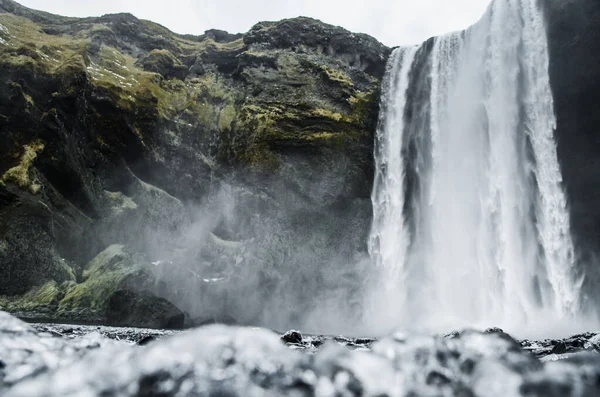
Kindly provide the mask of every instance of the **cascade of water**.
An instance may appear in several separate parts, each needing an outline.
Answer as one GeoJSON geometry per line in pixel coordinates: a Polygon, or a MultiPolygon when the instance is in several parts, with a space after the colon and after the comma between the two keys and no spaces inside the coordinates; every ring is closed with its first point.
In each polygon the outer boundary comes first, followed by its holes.
{"type": "MultiPolygon", "coordinates": [[[[418,47],[394,49],[387,66],[386,77],[383,83],[382,109],[375,147],[376,171],[372,199],[374,207],[373,227],[369,242],[369,252],[380,270],[385,289],[389,293],[397,290],[398,285],[404,283],[402,270],[406,259],[409,237],[403,216],[404,200],[404,160],[402,154],[404,115],[410,72],[418,47]]],[[[403,301],[404,293],[395,294],[396,299],[403,301]]]]}
{"type": "Polygon", "coordinates": [[[535,0],[495,0],[481,20],[466,31],[436,38],[429,59],[430,101],[428,105],[429,129],[419,132],[430,136],[430,153],[425,153],[429,166],[416,172],[419,184],[425,187],[417,198],[405,198],[404,177],[404,150],[405,108],[411,101],[406,95],[416,48],[396,49],[388,66],[375,154],[377,171],[373,193],[374,219],[369,247],[371,255],[387,281],[402,293],[391,296],[402,309],[397,316],[398,324],[407,323],[415,311],[422,314],[424,326],[456,327],[481,324],[494,324],[520,326],[548,312],[561,317],[577,313],[580,283],[573,277],[574,253],[569,227],[569,219],[553,135],[556,122],[548,73],[548,49],[542,14],[537,8],[535,0]],[[413,203],[412,211],[422,214],[419,230],[408,230],[403,212],[407,202],[413,203]],[[411,279],[405,271],[411,260],[423,267],[420,278],[411,279]],[[416,283],[423,283],[423,293],[408,298],[404,292],[413,290],[416,283]]]}

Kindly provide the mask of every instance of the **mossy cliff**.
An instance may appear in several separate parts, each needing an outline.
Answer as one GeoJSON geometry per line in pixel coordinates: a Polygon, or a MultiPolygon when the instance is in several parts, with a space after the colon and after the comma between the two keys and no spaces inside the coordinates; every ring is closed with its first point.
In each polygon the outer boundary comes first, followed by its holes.
{"type": "MultiPolygon", "coordinates": [[[[36,299],[22,299],[43,302],[65,282],[80,283],[79,289],[70,289],[59,301],[95,309],[88,299],[69,297],[84,290],[87,275],[84,265],[112,244],[121,244],[153,261],[159,252],[172,259],[184,257],[186,269],[202,278],[211,266],[223,262],[222,273],[248,272],[253,282],[265,282],[274,288],[286,288],[261,267],[302,269],[304,263],[326,267],[333,256],[342,262],[362,251],[369,223],[373,136],[377,120],[380,82],[390,50],[374,39],[308,18],[259,23],[244,35],[211,30],[200,36],[178,35],[157,24],[124,14],[81,19],[61,17],[28,9],[10,0],[0,0],[0,285],[0,295],[35,294],[36,299]],[[188,246],[181,247],[181,231],[197,225],[199,218],[205,223],[194,244],[209,248],[191,256],[188,246]],[[257,264],[240,270],[240,259],[227,253],[250,239],[263,250],[247,252],[242,260],[257,264]],[[212,217],[211,203],[222,204],[222,191],[231,202],[227,216],[212,217]],[[270,246],[270,238],[292,247],[270,246]],[[309,256],[301,247],[311,244],[309,256]]],[[[169,289],[170,278],[162,294],[178,300],[188,295],[179,288],[169,289]]],[[[315,293],[307,288],[294,292],[297,296],[315,293]]],[[[239,304],[229,301],[226,312],[239,304]]]]}

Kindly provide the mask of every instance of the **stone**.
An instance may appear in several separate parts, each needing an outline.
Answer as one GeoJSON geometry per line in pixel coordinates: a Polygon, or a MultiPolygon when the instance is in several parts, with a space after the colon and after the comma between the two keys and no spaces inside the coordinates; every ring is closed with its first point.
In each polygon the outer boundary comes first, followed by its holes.
{"type": "Polygon", "coordinates": [[[147,328],[166,329],[182,329],[184,326],[185,318],[184,313],[171,303],[165,299],[156,296],[147,291],[135,292],[128,290],[118,290],[113,293],[108,300],[106,310],[106,322],[111,325],[118,326],[130,326],[147,328]]]}
{"type": "MultiPolygon", "coordinates": [[[[199,395],[286,396],[330,395],[365,396],[428,395],[483,397],[520,396],[555,397],[595,396],[599,394],[600,357],[597,353],[584,352],[565,355],[558,361],[552,353],[541,361],[521,347],[519,343],[505,334],[464,331],[454,338],[407,333],[401,338],[384,338],[373,343],[370,349],[353,350],[352,345],[358,341],[351,338],[337,338],[352,342],[345,345],[336,344],[333,337],[311,336],[305,339],[325,341],[318,349],[307,346],[302,350],[298,344],[283,345],[279,335],[265,329],[218,325],[212,325],[183,332],[104,327],[74,326],[74,333],[55,338],[49,331],[61,335],[69,326],[46,324],[28,325],[0,311],[0,355],[5,365],[0,371],[0,394],[9,397],[54,397],[77,394],[96,395],[120,395],[129,397],[199,395]],[[151,339],[151,343],[142,346],[138,344],[151,339]]],[[[532,341],[532,344],[541,345],[546,341],[532,341]]]]}
{"type": "Polygon", "coordinates": [[[291,330],[287,332],[280,338],[286,343],[299,344],[303,341],[302,335],[299,331],[293,330],[291,330]]]}
{"type": "Polygon", "coordinates": [[[564,341],[560,341],[555,344],[551,351],[551,354],[563,354],[567,352],[567,346],[564,341]]]}

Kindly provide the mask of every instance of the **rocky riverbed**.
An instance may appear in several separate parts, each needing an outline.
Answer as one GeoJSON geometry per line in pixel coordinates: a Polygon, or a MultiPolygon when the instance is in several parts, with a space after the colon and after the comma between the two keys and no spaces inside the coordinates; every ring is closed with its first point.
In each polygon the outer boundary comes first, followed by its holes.
{"type": "Polygon", "coordinates": [[[143,329],[51,324],[28,324],[4,312],[0,312],[0,394],[8,397],[49,396],[358,396],[597,396],[600,392],[600,333],[587,333],[561,340],[517,341],[497,328],[484,332],[466,331],[437,336],[408,335],[398,334],[381,340],[309,335],[291,331],[283,335],[263,329],[212,325],[184,332],[143,329]]]}

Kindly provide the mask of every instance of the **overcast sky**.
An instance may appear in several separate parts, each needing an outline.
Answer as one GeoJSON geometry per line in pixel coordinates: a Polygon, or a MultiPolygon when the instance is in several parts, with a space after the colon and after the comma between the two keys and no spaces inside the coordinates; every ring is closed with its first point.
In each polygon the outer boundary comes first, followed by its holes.
{"type": "Polygon", "coordinates": [[[109,13],[129,12],[142,19],[148,19],[161,24],[178,33],[200,34],[211,28],[223,29],[232,33],[245,32],[258,21],[273,20],[299,16],[310,16],[328,23],[342,26],[352,31],[370,34],[389,46],[415,44],[422,42],[429,37],[464,28],[476,22],[483,14],[490,0],[287,0],[89,0],[16,0],[27,7],[69,16],[97,16],[109,13]]]}

